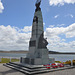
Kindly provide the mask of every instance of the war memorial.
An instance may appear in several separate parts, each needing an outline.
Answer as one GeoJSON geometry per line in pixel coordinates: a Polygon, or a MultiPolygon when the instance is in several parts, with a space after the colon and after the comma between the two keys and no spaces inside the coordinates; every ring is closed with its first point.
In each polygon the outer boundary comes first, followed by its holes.
{"type": "Polygon", "coordinates": [[[43,19],[41,10],[40,6],[41,2],[41,0],[37,0],[36,4],[35,5],[36,7],[33,20],[32,29],[32,33],[29,43],[29,53],[28,53],[26,58],[21,57],[23,58],[21,58],[21,63],[23,63],[33,65],[41,65],[45,64],[54,63],[54,58],[49,58],[48,55],[48,51],[47,47],[48,43],[46,39],[44,37],[44,32],[43,28],[44,30],[43,25],[43,19]]]}
{"type": "Polygon", "coordinates": [[[53,58],[49,58],[48,54],[48,50],[47,47],[48,43],[46,38],[44,38],[44,31],[43,20],[41,8],[40,9],[41,0],[37,0],[35,5],[36,7],[33,19],[32,26],[32,30],[31,37],[29,43],[29,51],[26,57],[22,57],[20,58],[20,62],[16,62],[14,63],[12,62],[4,64],[4,66],[6,66],[10,68],[15,69],[26,74],[33,74],[31,75],[40,73],[51,72],[61,70],[70,68],[74,68],[72,67],[74,66],[61,68],[55,69],[51,69],[45,68],[47,67],[42,65],[46,65],[51,63],[55,63],[55,59],[53,58]]]}

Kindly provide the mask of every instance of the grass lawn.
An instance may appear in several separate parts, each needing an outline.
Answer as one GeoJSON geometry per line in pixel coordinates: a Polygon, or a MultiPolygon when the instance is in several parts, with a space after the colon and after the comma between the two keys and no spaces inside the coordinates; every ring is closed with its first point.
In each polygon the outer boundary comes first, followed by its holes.
{"type": "MultiPolygon", "coordinates": [[[[1,62],[0,63],[9,63],[10,61],[10,59],[8,58],[1,58],[1,62]]],[[[16,58],[12,59],[11,57],[11,62],[16,62],[20,60],[18,59],[14,59],[16,58]]]]}

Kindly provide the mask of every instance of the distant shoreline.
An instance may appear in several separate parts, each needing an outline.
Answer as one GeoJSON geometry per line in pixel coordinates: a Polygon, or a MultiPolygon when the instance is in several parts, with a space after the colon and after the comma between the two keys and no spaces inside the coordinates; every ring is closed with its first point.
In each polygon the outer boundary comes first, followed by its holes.
{"type": "Polygon", "coordinates": [[[0,53],[28,53],[28,51],[0,51],[0,53]]]}
{"type": "MultiPolygon", "coordinates": [[[[22,53],[20,54],[24,53],[28,53],[28,51],[0,51],[0,53],[22,53]]],[[[61,52],[59,52],[49,51],[49,54],[73,54],[74,56],[75,53],[69,53],[65,52],[67,53],[61,52]]]]}

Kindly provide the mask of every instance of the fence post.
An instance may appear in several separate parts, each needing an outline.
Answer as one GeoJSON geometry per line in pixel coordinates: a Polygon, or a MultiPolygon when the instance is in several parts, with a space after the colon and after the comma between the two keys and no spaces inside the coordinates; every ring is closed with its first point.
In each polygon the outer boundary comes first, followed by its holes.
{"type": "Polygon", "coordinates": [[[0,57],[0,63],[1,61],[2,57],[1,59],[0,57]]]}
{"type": "Polygon", "coordinates": [[[10,58],[10,63],[11,61],[11,56],[10,58]]]}
{"type": "Polygon", "coordinates": [[[71,61],[71,66],[73,66],[73,61],[71,61]]]}

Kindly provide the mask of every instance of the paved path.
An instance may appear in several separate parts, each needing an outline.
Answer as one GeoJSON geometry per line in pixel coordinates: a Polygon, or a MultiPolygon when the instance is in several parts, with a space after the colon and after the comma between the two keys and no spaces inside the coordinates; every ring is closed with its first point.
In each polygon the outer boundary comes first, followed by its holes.
{"type": "Polygon", "coordinates": [[[7,67],[3,66],[3,64],[0,64],[0,75],[26,75],[22,73],[12,69],[7,67]]]}
{"type": "MultiPolygon", "coordinates": [[[[0,64],[0,75],[26,75],[20,72],[7,67],[3,66],[3,64],[0,64]]],[[[37,75],[75,75],[75,67],[74,69],[70,69],[58,71],[46,73],[40,74],[37,75]]]]}
{"type": "Polygon", "coordinates": [[[59,71],[51,72],[43,74],[37,74],[40,75],[75,75],[75,69],[66,69],[68,70],[63,70],[59,71]]]}

